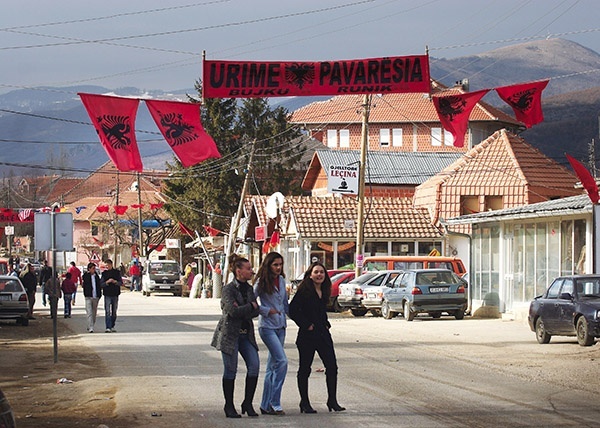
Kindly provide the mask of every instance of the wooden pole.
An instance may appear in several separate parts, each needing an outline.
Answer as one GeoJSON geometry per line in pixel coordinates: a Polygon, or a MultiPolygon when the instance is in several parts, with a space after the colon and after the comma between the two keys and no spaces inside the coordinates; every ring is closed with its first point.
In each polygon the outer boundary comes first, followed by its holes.
{"type": "Polygon", "coordinates": [[[362,124],[361,141],[361,149],[359,171],[359,186],[357,210],[357,226],[355,272],[356,278],[360,275],[362,271],[363,254],[364,246],[364,208],[365,186],[365,177],[366,163],[368,148],[368,125],[371,97],[366,93],[363,98],[362,124]]]}

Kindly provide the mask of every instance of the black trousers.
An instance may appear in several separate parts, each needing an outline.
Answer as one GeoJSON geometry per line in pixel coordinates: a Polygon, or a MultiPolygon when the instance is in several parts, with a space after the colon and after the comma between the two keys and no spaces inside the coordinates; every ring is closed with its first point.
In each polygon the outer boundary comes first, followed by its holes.
{"type": "Polygon", "coordinates": [[[317,352],[324,365],[327,376],[337,376],[338,369],[336,356],[331,336],[328,331],[323,332],[307,331],[302,331],[298,336],[296,343],[299,353],[299,367],[297,375],[299,380],[306,379],[310,376],[312,363],[317,352]]]}

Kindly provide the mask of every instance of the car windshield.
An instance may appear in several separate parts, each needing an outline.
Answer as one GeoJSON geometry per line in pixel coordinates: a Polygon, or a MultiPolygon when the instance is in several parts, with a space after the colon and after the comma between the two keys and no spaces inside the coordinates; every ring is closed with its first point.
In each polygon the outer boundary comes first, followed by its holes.
{"type": "Polygon", "coordinates": [[[342,272],[334,275],[330,278],[332,282],[334,282],[348,274],[348,272],[342,272]]]}
{"type": "Polygon", "coordinates": [[[580,296],[585,297],[591,297],[600,298],[600,277],[595,278],[591,278],[579,279],[577,281],[577,292],[580,296]]]}
{"type": "Polygon", "coordinates": [[[371,273],[366,273],[358,277],[351,281],[349,282],[354,283],[362,284],[368,281],[374,277],[375,276],[380,274],[377,272],[369,272],[371,273]]]}
{"type": "Polygon", "coordinates": [[[17,281],[11,280],[13,281],[1,281],[0,284],[0,291],[5,292],[18,292],[22,291],[22,289],[21,284],[17,281]]]}
{"type": "Polygon", "coordinates": [[[421,272],[417,273],[416,280],[416,285],[426,285],[449,284],[456,284],[460,282],[458,278],[449,271],[447,272],[421,272]]]}
{"type": "Polygon", "coordinates": [[[178,267],[176,264],[172,263],[153,263],[150,267],[150,273],[153,274],[170,274],[177,273],[178,271],[178,267]]]}

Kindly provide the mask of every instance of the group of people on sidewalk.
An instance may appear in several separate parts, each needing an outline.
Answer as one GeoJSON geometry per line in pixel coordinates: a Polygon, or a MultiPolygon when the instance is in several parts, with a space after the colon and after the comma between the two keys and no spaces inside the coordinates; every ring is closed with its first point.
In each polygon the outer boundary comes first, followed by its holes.
{"type": "MultiPolygon", "coordinates": [[[[39,275],[39,283],[42,288],[42,302],[45,307],[49,302],[51,318],[57,317],[59,299],[64,298],[64,318],[71,318],[72,308],[76,300],[78,284],[81,284],[85,301],[85,307],[87,318],[87,331],[93,334],[95,325],[99,300],[104,296],[105,318],[105,332],[116,332],[115,326],[117,317],[118,303],[123,281],[119,270],[113,267],[112,259],[105,260],[106,268],[101,274],[96,273],[97,265],[91,262],[87,266],[87,271],[82,274],[73,261],[61,281],[61,279],[45,261],[39,275]]],[[[34,320],[33,313],[38,279],[34,273],[32,265],[28,264],[21,272],[20,277],[28,295],[29,303],[28,317],[34,320]]]]}
{"type": "Polygon", "coordinates": [[[255,283],[251,285],[254,272],[249,260],[234,254],[230,258],[230,269],[234,276],[233,280],[223,287],[221,301],[222,316],[216,328],[211,345],[221,352],[224,368],[222,384],[225,401],[224,411],[227,418],[240,418],[234,404],[234,388],[238,365],[238,353],[244,359],[247,370],[244,399],[241,405],[241,413],[250,416],[259,416],[252,404],[258,381],[259,367],[258,345],[255,336],[253,318],[258,317],[258,332],[268,351],[262,398],[259,411],[264,415],[285,415],[281,402],[281,395],[288,368],[288,362],[284,348],[288,315],[299,327],[296,343],[299,354],[299,368],[297,374],[297,384],[300,397],[300,413],[318,413],[309,403],[308,384],[315,351],[324,363],[328,396],[327,405],[329,411],[342,411],[346,409],[337,403],[337,385],[338,367],[326,309],[331,292],[331,281],[323,264],[316,261],[307,269],[294,297],[289,304],[283,270],[283,257],[278,252],[270,252],[265,258],[258,270],[255,283]]]}

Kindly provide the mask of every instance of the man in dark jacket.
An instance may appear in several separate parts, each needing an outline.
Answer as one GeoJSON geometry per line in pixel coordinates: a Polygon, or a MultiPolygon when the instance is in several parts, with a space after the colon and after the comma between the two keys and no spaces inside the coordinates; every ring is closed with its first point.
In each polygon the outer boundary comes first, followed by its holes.
{"type": "Polygon", "coordinates": [[[44,260],[43,265],[40,271],[39,280],[39,284],[42,288],[42,300],[43,306],[46,306],[46,298],[45,285],[48,280],[52,278],[52,268],[48,266],[47,262],[48,261],[44,260]]]}
{"type": "Polygon", "coordinates": [[[104,297],[106,330],[107,333],[116,332],[115,325],[117,317],[118,302],[122,284],[122,278],[119,270],[113,267],[112,260],[108,259],[105,262],[107,269],[102,272],[100,284],[102,288],[104,297]]]}
{"type": "Polygon", "coordinates": [[[33,272],[33,268],[31,264],[27,264],[25,268],[21,274],[21,280],[26,290],[29,304],[28,319],[35,319],[33,316],[33,309],[35,302],[36,291],[37,285],[37,280],[36,276],[33,272]]]}
{"type": "Polygon", "coordinates": [[[87,328],[88,332],[93,333],[96,320],[97,309],[99,301],[102,295],[102,289],[100,286],[100,277],[96,271],[96,265],[91,261],[87,266],[87,272],[84,273],[82,277],[82,285],[85,301],[85,305],[87,317],[87,328]]]}

